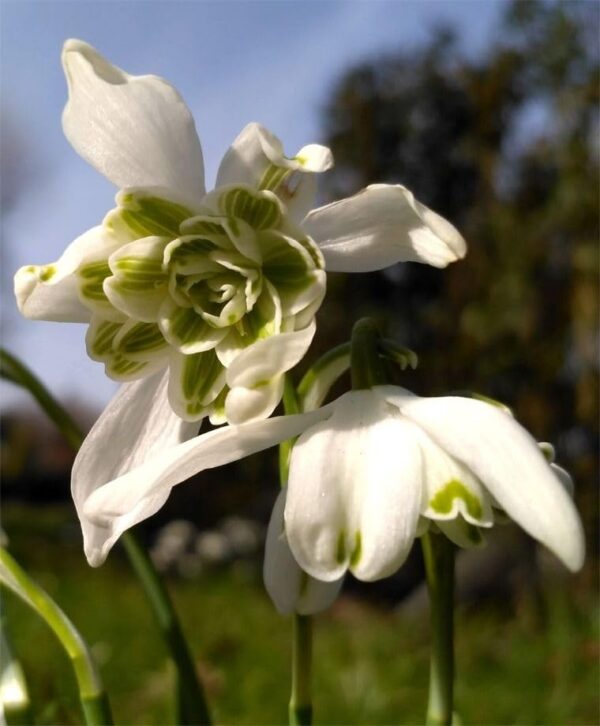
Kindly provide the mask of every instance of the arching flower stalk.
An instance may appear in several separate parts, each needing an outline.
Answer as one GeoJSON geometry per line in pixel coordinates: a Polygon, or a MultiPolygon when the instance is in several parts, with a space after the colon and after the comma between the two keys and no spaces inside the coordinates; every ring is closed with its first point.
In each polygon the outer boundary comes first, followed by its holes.
{"type": "Polygon", "coordinates": [[[14,281],[19,310],[28,318],[89,323],[86,342],[89,356],[104,363],[108,376],[122,382],[136,381],[164,370],[168,385],[153,377],[153,388],[181,419],[192,422],[209,416],[213,423],[240,422],[269,416],[282,398],[283,374],[303,358],[315,332],[314,317],[326,291],[326,270],[358,272],[382,268],[406,259],[443,267],[465,255],[465,243],[453,226],[415,200],[411,193],[402,186],[375,185],[350,198],[311,211],[316,192],[316,175],[334,164],[329,149],[313,143],[291,157],[285,157],[281,141],[259,124],[248,124],[228,150],[218,170],[215,190],[206,194],[201,148],[190,112],[175,89],[157,76],[132,76],[114,66],[84,42],[72,40],[65,43],[62,59],[70,96],[63,115],[63,130],[76,151],[119,188],[115,207],[101,223],[74,241],[55,264],[21,267],[14,281]]]}

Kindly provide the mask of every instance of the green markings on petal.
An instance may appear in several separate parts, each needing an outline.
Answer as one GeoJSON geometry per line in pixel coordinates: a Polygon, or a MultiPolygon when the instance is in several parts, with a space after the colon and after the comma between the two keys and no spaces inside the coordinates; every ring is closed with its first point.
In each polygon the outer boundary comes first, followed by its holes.
{"type": "Polygon", "coordinates": [[[258,241],[263,257],[263,272],[272,283],[277,287],[283,286],[288,287],[304,287],[308,282],[307,273],[313,268],[310,257],[296,241],[277,233],[269,232],[259,236],[258,241]]]}
{"type": "Polygon", "coordinates": [[[167,350],[168,344],[158,326],[153,323],[138,323],[131,326],[123,325],[119,334],[115,338],[113,345],[114,350],[118,353],[132,357],[146,356],[162,350],[167,350]]]}
{"type": "Polygon", "coordinates": [[[129,257],[122,257],[113,262],[111,266],[113,273],[119,277],[119,283],[123,290],[132,291],[148,290],[150,288],[166,284],[167,278],[162,266],[162,260],[153,259],[142,257],[131,256],[129,257]]]}
{"type": "Polygon", "coordinates": [[[355,542],[353,550],[350,559],[350,566],[355,567],[359,562],[362,555],[362,538],[361,533],[359,530],[355,532],[355,542]]]}
{"type": "Polygon", "coordinates": [[[42,282],[49,282],[56,273],[57,269],[55,265],[51,264],[39,268],[38,273],[38,279],[42,282]]]}
{"type": "Polygon", "coordinates": [[[171,334],[183,345],[189,344],[203,337],[203,334],[207,332],[209,326],[200,315],[197,314],[193,308],[177,308],[170,317],[169,322],[169,329],[171,334]]]}
{"type": "Polygon", "coordinates": [[[265,170],[259,182],[259,188],[263,190],[267,190],[275,192],[278,188],[292,172],[291,169],[273,164],[270,164],[265,170]]]}
{"type": "Polygon", "coordinates": [[[335,553],[335,560],[337,564],[341,564],[345,563],[346,559],[346,553],[345,530],[343,529],[339,532],[336,544],[335,553]]]}
{"type": "Polygon", "coordinates": [[[161,368],[166,364],[168,345],[156,324],[140,323],[129,321],[123,323],[104,320],[94,317],[87,332],[86,341],[88,353],[93,360],[104,362],[107,375],[116,380],[130,380],[141,377],[161,368]]]}
{"type": "Polygon", "coordinates": [[[106,367],[107,374],[113,378],[124,380],[130,380],[140,376],[148,366],[147,362],[132,361],[120,356],[115,356],[114,358],[107,362],[106,367]]]}
{"type": "Polygon", "coordinates": [[[314,242],[309,238],[302,238],[298,240],[298,241],[309,255],[312,261],[317,269],[325,269],[325,264],[322,252],[314,242]]]}
{"type": "Polygon", "coordinates": [[[452,510],[455,498],[463,501],[469,514],[475,519],[481,519],[483,512],[483,508],[480,499],[473,494],[462,482],[457,479],[453,479],[446,484],[440,489],[436,493],[429,501],[429,505],[437,514],[450,514],[452,510]]]}
{"type": "Polygon", "coordinates": [[[95,329],[91,325],[87,336],[88,346],[88,354],[94,359],[103,360],[111,354],[113,342],[114,338],[122,327],[122,323],[116,323],[109,321],[101,321],[95,329]]]}
{"type": "Polygon", "coordinates": [[[192,418],[204,414],[206,407],[215,401],[224,384],[224,369],[212,349],[206,352],[197,354],[184,356],[180,374],[180,383],[181,393],[185,401],[185,411],[187,416],[192,418]]]}
{"type": "Polygon", "coordinates": [[[232,188],[222,194],[220,204],[223,212],[230,218],[238,218],[243,220],[256,230],[272,229],[278,226],[281,220],[281,213],[279,205],[276,199],[259,192],[255,194],[248,189],[242,188],[232,188]]]}
{"type": "Polygon", "coordinates": [[[117,196],[118,207],[107,215],[104,222],[106,227],[117,234],[127,233],[133,239],[151,236],[167,236],[173,238],[178,236],[181,223],[194,215],[191,211],[182,205],[144,192],[123,192],[117,196]]]}
{"type": "Polygon", "coordinates": [[[110,304],[103,290],[103,283],[106,278],[113,274],[106,259],[85,264],[77,271],[80,279],[80,291],[83,298],[91,302],[97,302],[110,304]]]}

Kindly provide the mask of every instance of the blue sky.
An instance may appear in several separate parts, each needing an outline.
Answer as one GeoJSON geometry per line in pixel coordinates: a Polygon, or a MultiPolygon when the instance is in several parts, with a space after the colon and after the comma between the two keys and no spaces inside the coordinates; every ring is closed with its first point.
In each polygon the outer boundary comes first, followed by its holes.
{"type": "MultiPolygon", "coordinates": [[[[492,42],[504,3],[500,0],[443,1],[413,0],[248,0],[166,1],[120,0],[52,2],[48,1],[4,0],[2,7],[0,88],[5,140],[13,127],[19,146],[18,163],[25,184],[15,189],[15,202],[2,218],[3,283],[8,289],[12,272],[24,264],[53,262],[72,239],[99,222],[112,205],[115,189],[74,153],[62,134],[60,116],[67,95],[60,63],[60,48],[67,37],[81,38],[93,44],[114,63],[135,74],[152,73],[163,76],[179,89],[193,112],[203,147],[209,188],[224,150],[248,121],[260,121],[279,136],[290,153],[307,143],[321,141],[320,111],[332,85],[348,66],[388,50],[409,49],[427,38],[435,26],[445,22],[456,29],[467,53],[477,54],[492,42]]],[[[87,359],[84,347],[85,326],[27,321],[19,318],[9,289],[3,291],[2,345],[23,358],[61,398],[78,398],[99,407],[107,401],[116,386],[104,376],[102,366],[87,359]]],[[[22,402],[22,394],[1,383],[0,392],[4,406],[22,402]]],[[[12,184],[5,173],[1,183],[12,184]]]]}

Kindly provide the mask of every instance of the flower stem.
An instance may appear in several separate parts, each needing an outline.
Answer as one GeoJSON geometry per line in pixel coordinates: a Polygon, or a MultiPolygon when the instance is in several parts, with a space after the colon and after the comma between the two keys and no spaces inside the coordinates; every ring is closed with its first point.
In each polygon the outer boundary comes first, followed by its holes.
{"type": "Polygon", "coordinates": [[[61,406],[40,381],[24,364],[5,350],[0,348],[0,376],[29,391],[40,406],[61,432],[74,452],[79,449],[84,437],[80,429],[68,412],[61,406]]]}
{"type": "Polygon", "coordinates": [[[47,623],[61,643],[70,658],[77,680],[85,723],[91,726],[99,726],[113,723],[109,705],[100,677],[87,646],[69,619],[44,590],[31,579],[5,549],[0,548],[0,577],[2,584],[11,589],[47,623]]]}
{"type": "Polygon", "coordinates": [[[454,564],[455,552],[454,545],[443,535],[425,533],[421,539],[430,603],[432,647],[431,651],[429,696],[426,723],[431,726],[449,726],[452,722],[453,712],[454,662],[454,564]]]}
{"type": "MultiPolygon", "coordinates": [[[[289,725],[294,726],[309,726],[312,722],[311,670],[312,660],[312,617],[308,615],[293,614],[292,671],[291,693],[289,707],[289,725]]],[[[291,453],[295,440],[293,439],[281,443],[279,447],[279,463],[280,483],[283,488],[287,483],[291,453]]],[[[283,399],[284,411],[288,415],[300,412],[300,407],[296,390],[290,377],[286,374],[283,399]]]]}
{"type": "MultiPolygon", "coordinates": [[[[165,587],[153,564],[135,533],[130,530],[122,535],[121,540],[131,565],[144,591],[176,668],[179,718],[179,723],[210,724],[210,718],[206,701],[189,648],[182,631],[178,617],[165,587]]],[[[29,369],[15,357],[0,348],[0,376],[28,390],[65,437],[73,450],[77,451],[84,438],[83,433],[69,414],[29,369]]]]}
{"type": "Polygon", "coordinates": [[[140,582],[150,603],[157,623],[168,646],[177,670],[178,711],[177,720],[178,724],[210,724],[210,717],[204,693],[196,672],[196,668],[177,616],[168,593],[163,582],[153,565],[146,551],[135,534],[130,531],[122,535],[122,542],[130,563],[140,582]]]}
{"type": "MultiPolygon", "coordinates": [[[[287,484],[289,469],[290,458],[295,439],[289,439],[282,442],[279,446],[279,470],[280,484],[282,487],[287,484]]],[[[295,387],[289,376],[285,375],[284,383],[283,404],[286,415],[296,414],[300,412],[300,408],[295,387]]]]}
{"type": "Polygon", "coordinates": [[[312,618],[308,615],[301,615],[294,613],[293,636],[292,687],[289,708],[289,725],[294,726],[309,726],[312,722],[311,679],[312,647],[312,618]]]}
{"type": "Polygon", "coordinates": [[[353,390],[363,390],[387,383],[387,379],[383,365],[378,353],[380,334],[375,321],[370,318],[363,318],[356,322],[352,330],[351,349],[351,374],[353,390]]]}

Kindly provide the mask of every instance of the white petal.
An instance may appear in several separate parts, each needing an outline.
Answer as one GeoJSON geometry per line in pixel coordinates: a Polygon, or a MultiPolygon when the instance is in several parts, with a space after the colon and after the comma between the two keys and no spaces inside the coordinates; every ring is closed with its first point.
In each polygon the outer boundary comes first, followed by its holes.
{"type": "Polygon", "coordinates": [[[271,414],[281,399],[283,391],[283,374],[299,362],[310,345],[315,332],[315,324],[313,320],[304,330],[278,334],[258,341],[240,352],[227,369],[226,380],[230,390],[226,400],[226,411],[228,420],[232,423],[242,423],[250,420],[267,417],[271,414]]]}
{"type": "Polygon", "coordinates": [[[329,169],[333,164],[331,153],[326,147],[314,144],[303,147],[294,158],[289,158],[285,156],[281,141],[264,127],[256,123],[251,123],[244,128],[227,152],[220,165],[217,176],[216,188],[230,184],[247,184],[255,188],[270,188],[268,178],[269,174],[275,172],[274,180],[278,179],[277,174],[286,175],[285,179],[273,188],[285,203],[292,218],[301,220],[312,206],[316,192],[316,180],[313,174],[329,169]],[[290,174],[297,174],[294,185],[290,184],[290,174]]]}
{"type": "MultiPolygon", "coordinates": [[[[142,380],[123,385],[97,421],[83,443],[76,457],[72,473],[71,490],[83,532],[85,553],[92,567],[101,564],[124,529],[109,522],[101,526],[91,521],[85,511],[86,500],[102,485],[157,455],[166,448],[188,439],[197,432],[197,425],[184,422],[173,413],[167,398],[167,382],[168,372],[163,372],[142,380]]],[[[168,491],[153,492],[144,505],[153,512],[160,508],[168,496],[168,491]]],[[[142,512],[136,512],[129,518],[128,527],[145,518],[142,512]]]]}
{"type": "Polygon", "coordinates": [[[459,547],[468,549],[481,546],[485,544],[485,539],[482,530],[459,516],[452,520],[436,520],[435,525],[440,531],[444,535],[459,547]]]}
{"type": "Polygon", "coordinates": [[[321,358],[309,371],[303,379],[298,389],[298,397],[303,411],[314,410],[322,405],[333,384],[350,368],[350,351],[348,346],[339,346],[321,358]]]}
{"type": "Polygon", "coordinates": [[[141,186],[161,186],[178,193],[180,197],[192,202],[200,200],[205,191],[202,154],[193,119],[188,108],[176,90],[167,82],[156,76],[133,76],[112,65],[87,43],[70,39],[64,44],[62,61],[69,88],[69,98],[63,113],[63,131],[77,152],[118,187],[141,186]]]}
{"type": "Polygon", "coordinates": [[[584,557],[584,538],[581,520],[571,499],[538,448],[537,442],[513,418],[497,407],[477,400],[456,397],[406,399],[401,406],[401,413],[420,426],[447,452],[470,468],[508,515],[533,537],[543,543],[561,559],[569,569],[576,571],[582,566],[584,557]]]}
{"type": "Polygon", "coordinates": [[[412,261],[425,263],[441,268],[463,257],[466,252],[466,244],[456,229],[448,222],[415,200],[411,192],[399,185],[373,185],[353,196],[314,210],[304,220],[303,227],[319,245],[323,253],[328,271],[352,272],[366,272],[384,268],[401,261],[412,261]]]}
{"type": "Polygon", "coordinates": [[[446,453],[425,433],[421,432],[419,439],[423,457],[423,502],[421,512],[423,516],[439,521],[450,521],[461,517],[473,525],[491,527],[494,522],[490,497],[469,469],[446,453]]]}
{"type": "Polygon", "coordinates": [[[122,246],[109,257],[109,265],[113,274],[104,281],[103,290],[112,305],[129,317],[145,322],[154,322],[158,320],[160,308],[167,294],[168,277],[162,270],[163,253],[169,239],[153,236],[140,239],[122,246]]]}
{"type": "Polygon", "coordinates": [[[575,488],[574,482],[569,472],[562,467],[554,463],[551,463],[550,466],[552,470],[564,488],[571,498],[574,498],[575,488]]]}
{"type": "Polygon", "coordinates": [[[278,334],[258,341],[242,351],[230,364],[227,371],[227,383],[231,388],[238,386],[250,388],[281,374],[290,369],[300,361],[311,343],[316,327],[314,321],[303,330],[278,334]]]}
{"type": "MultiPolygon", "coordinates": [[[[80,499],[86,521],[95,523],[97,532],[104,533],[104,542],[96,542],[93,564],[101,564],[112,545],[125,530],[156,512],[166,500],[173,486],[204,470],[217,467],[270,447],[286,439],[294,437],[307,427],[331,415],[331,407],[324,407],[315,412],[292,416],[278,417],[236,426],[223,427],[170,448],[164,445],[151,451],[143,459],[137,458],[138,468],[128,467],[128,472],[111,481],[109,476],[92,491],[88,486],[89,497],[80,499]]],[[[164,424],[159,415],[153,418],[156,426],[164,424]]]]}
{"type": "Polygon", "coordinates": [[[70,244],[57,262],[43,266],[26,266],[19,269],[15,275],[14,288],[18,306],[21,313],[29,319],[45,320],[63,322],[88,322],[90,318],[90,310],[80,301],[80,281],[76,273],[81,264],[93,257],[106,258],[115,248],[115,241],[106,234],[102,227],[98,226],[87,231],[70,244]]]}
{"type": "Polygon", "coordinates": [[[337,580],[349,567],[358,579],[370,581],[392,574],[404,561],[414,540],[421,500],[421,455],[414,427],[403,419],[371,391],[352,391],[333,402],[334,414],[330,420],[309,429],[297,441],[292,451],[285,518],[288,541],[296,560],[303,569],[316,578],[327,581],[337,580]]]}
{"type": "Polygon", "coordinates": [[[284,375],[279,375],[259,386],[253,387],[236,386],[228,392],[225,402],[225,410],[227,421],[233,424],[243,423],[254,420],[263,419],[271,415],[281,400],[284,386],[284,375]]]}
{"type": "Polygon", "coordinates": [[[277,610],[282,614],[297,612],[301,614],[313,614],[329,607],[338,595],[344,578],[331,582],[318,581],[303,571],[296,562],[287,542],[284,529],[285,490],[281,490],[273,509],[267,533],[263,573],[265,586],[277,610]]]}

